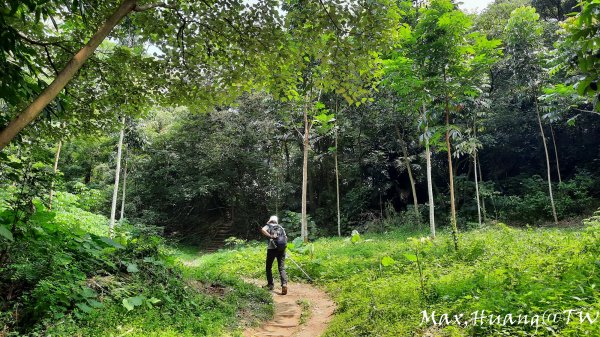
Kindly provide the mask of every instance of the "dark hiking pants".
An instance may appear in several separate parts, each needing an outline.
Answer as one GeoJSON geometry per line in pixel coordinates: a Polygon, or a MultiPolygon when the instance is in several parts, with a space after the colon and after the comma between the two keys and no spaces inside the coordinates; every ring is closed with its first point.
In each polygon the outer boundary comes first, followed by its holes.
{"type": "Polygon", "coordinates": [[[277,260],[279,273],[282,286],[287,284],[288,278],[285,269],[285,250],[273,249],[267,249],[266,268],[266,273],[268,284],[270,286],[274,285],[273,277],[272,272],[272,268],[275,257],[277,260]]]}

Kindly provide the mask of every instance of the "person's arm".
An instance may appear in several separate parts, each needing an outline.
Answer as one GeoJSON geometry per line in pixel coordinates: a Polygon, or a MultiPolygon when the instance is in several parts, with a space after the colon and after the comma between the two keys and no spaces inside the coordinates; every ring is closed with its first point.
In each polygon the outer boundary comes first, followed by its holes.
{"type": "Polygon", "coordinates": [[[266,237],[272,239],[276,238],[270,234],[269,234],[267,230],[268,226],[265,226],[260,229],[261,234],[266,237]]]}

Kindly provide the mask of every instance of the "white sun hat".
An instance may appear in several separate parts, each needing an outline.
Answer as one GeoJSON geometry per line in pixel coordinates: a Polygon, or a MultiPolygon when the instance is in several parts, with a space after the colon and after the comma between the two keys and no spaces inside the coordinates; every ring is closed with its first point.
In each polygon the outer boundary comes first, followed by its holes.
{"type": "Polygon", "coordinates": [[[272,215],[267,223],[279,224],[278,223],[278,217],[274,215],[273,216],[272,215]]]}

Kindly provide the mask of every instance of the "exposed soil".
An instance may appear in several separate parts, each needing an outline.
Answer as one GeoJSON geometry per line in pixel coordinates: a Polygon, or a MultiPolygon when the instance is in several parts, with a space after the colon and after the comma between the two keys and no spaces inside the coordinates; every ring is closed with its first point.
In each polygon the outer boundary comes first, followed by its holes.
{"type": "MultiPolygon", "coordinates": [[[[288,295],[281,295],[281,289],[277,288],[272,292],[275,310],[273,319],[256,328],[249,328],[242,334],[246,337],[288,336],[301,337],[314,337],[322,335],[331,319],[335,309],[335,304],[325,292],[311,285],[300,283],[290,283],[288,286],[288,295]],[[305,323],[301,324],[302,309],[302,303],[306,301],[309,303],[309,307],[310,313],[305,313],[303,317],[308,317],[305,323]]],[[[256,280],[247,280],[247,281],[260,286],[263,282],[256,280]]]]}

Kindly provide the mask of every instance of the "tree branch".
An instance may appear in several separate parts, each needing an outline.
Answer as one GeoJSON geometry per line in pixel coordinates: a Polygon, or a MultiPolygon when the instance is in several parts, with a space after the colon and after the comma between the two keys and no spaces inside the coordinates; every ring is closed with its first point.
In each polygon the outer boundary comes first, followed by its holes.
{"type": "Polygon", "coordinates": [[[23,33],[15,29],[11,28],[9,29],[12,29],[15,33],[15,34],[21,38],[21,40],[28,42],[30,44],[43,47],[51,46],[55,46],[71,54],[74,54],[74,52],[61,44],[68,41],[63,40],[47,42],[35,40],[29,37],[23,33]]]}
{"type": "Polygon", "coordinates": [[[133,10],[133,11],[137,12],[141,12],[152,9],[157,8],[162,8],[175,10],[178,7],[175,5],[171,5],[164,2],[159,2],[157,3],[153,3],[141,6],[140,5],[136,5],[133,10]]]}
{"type": "Polygon", "coordinates": [[[593,111],[589,110],[587,110],[576,108],[571,108],[574,110],[582,112],[595,114],[600,115],[600,112],[593,111]]]}
{"type": "Polygon", "coordinates": [[[57,76],[59,72],[56,67],[53,61],[49,52],[48,46],[44,46],[44,49],[48,60],[54,71],[57,76]]]}
{"type": "Polygon", "coordinates": [[[322,0],[319,0],[320,3],[332,23],[338,31],[343,32],[334,20],[330,13],[325,6],[325,5],[322,0]]]}

